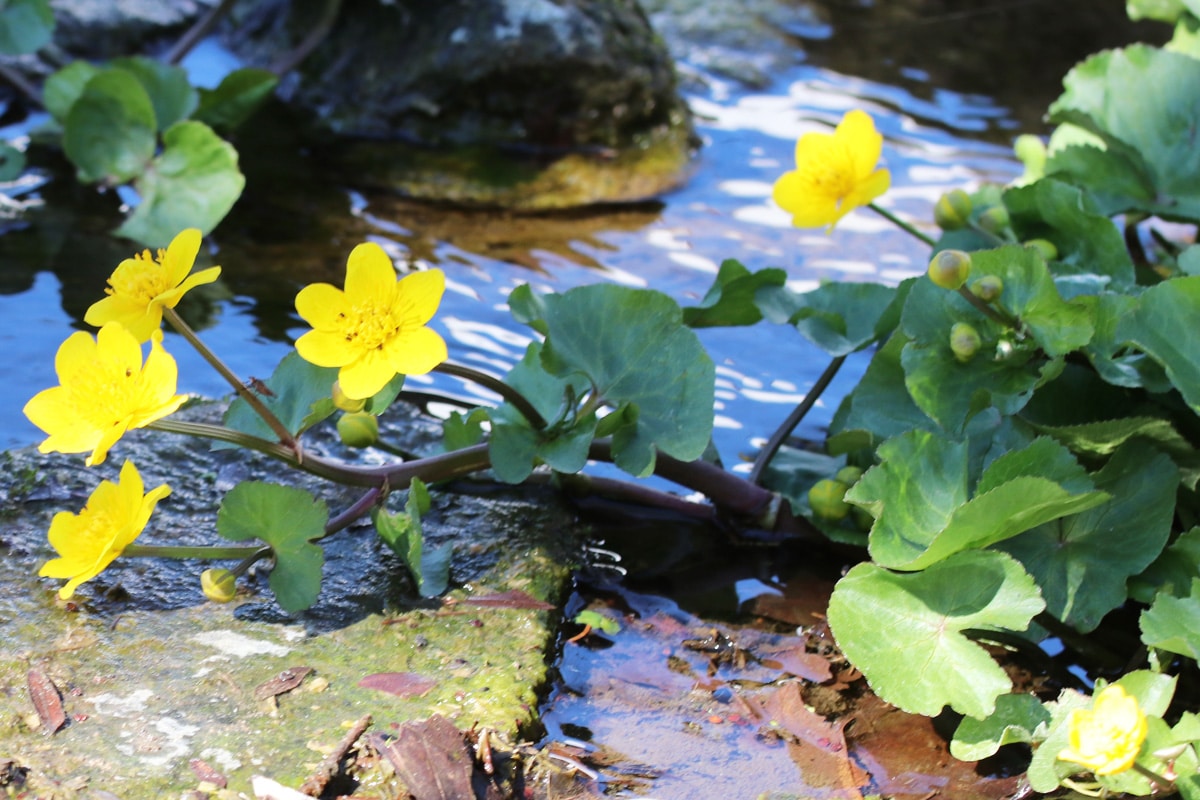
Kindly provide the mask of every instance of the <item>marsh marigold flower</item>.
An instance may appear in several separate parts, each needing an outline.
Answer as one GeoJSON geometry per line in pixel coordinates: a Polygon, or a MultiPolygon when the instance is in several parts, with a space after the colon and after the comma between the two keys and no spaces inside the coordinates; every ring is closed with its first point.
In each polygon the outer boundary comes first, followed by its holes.
{"type": "Polygon", "coordinates": [[[142,427],[175,411],[187,398],[176,394],[177,368],[175,361],[161,346],[162,332],[157,330],[152,333],[150,352],[143,365],[141,344],[120,322],[110,322],[101,328],[95,339],[87,332],[77,332],[63,342],[56,354],[55,368],[61,385],[39,392],[23,408],[30,421],[50,436],[38,446],[40,452],[78,453],[92,451],[85,462],[89,467],[103,462],[109,449],[127,430],[142,427]]]}
{"type": "Polygon", "coordinates": [[[56,514],[51,523],[48,534],[49,542],[60,555],[42,566],[38,576],[70,579],[59,591],[60,599],[69,599],[80,584],[98,575],[137,538],[145,527],[157,503],[171,492],[164,483],[145,495],[143,481],[134,464],[126,461],[121,469],[118,482],[102,481],[90,496],[84,508],[77,514],[65,511],[56,514]]]}
{"type": "Polygon", "coordinates": [[[874,170],[882,151],[882,137],[876,130],[871,117],[861,110],[852,110],[845,115],[833,134],[807,133],[798,139],[795,156],[797,168],[781,176],[774,185],[773,196],[776,203],[793,216],[793,224],[798,227],[815,227],[828,226],[829,231],[844,216],[856,207],[866,205],[888,190],[891,176],[887,169],[874,170]]]}
{"type": "Polygon", "coordinates": [[[1078,763],[1088,768],[1096,775],[1109,775],[1127,770],[1134,764],[1147,734],[1147,721],[1135,698],[1127,694],[1121,686],[1112,683],[1095,696],[1092,709],[1075,709],[1068,720],[1069,732],[1069,747],[1058,754],[1058,759],[1078,763]]]}
{"type": "Polygon", "coordinates": [[[378,393],[397,374],[425,374],[447,358],[447,346],[439,334],[425,326],[437,310],[445,285],[444,273],[435,269],[410,274],[398,280],[391,261],[381,247],[371,242],[355,246],[348,259],[344,291],[325,283],[309,285],[298,293],[295,303],[299,315],[314,328],[295,341],[299,356],[318,366],[340,368],[337,380],[343,394],[350,399],[366,399],[378,393]]]}
{"type": "Polygon", "coordinates": [[[165,251],[160,249],[155,257],[148,250],[121,262],[108,280],[107,297],[93,304],[85,313],[85,322],[98,328],[111,321],[122,322],[141,343],[149,340],[152,332],[159,329],[164,308],[174,308],[186,292],[197,286],[215,281],[220,273],[221,267],[212,267],[190,275],[201,241],[201,231],[188,228],[177,235],[165,251]]]}

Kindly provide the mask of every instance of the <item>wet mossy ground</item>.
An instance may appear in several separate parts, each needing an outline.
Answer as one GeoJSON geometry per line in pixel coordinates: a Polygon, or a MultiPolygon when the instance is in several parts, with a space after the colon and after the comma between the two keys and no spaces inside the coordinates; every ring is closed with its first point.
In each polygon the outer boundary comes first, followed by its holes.
{"type": "MultiPolygon", "coordinates": [[[[149,488],[165,481],[173,487],[139,544],[218,543],[214,518],[222,494],[243,478],[298,484],[326,499],[334,513],[352,501],[354,494],[279,470],[270,462],[235,451],[212,452],[204,441],[140,431],[120,443],[101,468],[84,469],[82,456],[42,456],[29,449],[5,454],[0,499],[4,520],[0,543],[6,566],[0,590],[0,755],[17,763],[30,796],[141,798],[177,796],[200,785],[189,762],[198,758],[229,779],[229,792],[250,796],[250,777],[259,774],[298,787],[356,719],[371,714],[375,730],[387,733],[400,723],[441,713],[465,731],[478,724],[513,736],[534,726],[538,691],[543,685],[559,616],[554,611],[472,605],[471,597],[518,590],[538,601],[558,603],[581,543],[581,530],[553,495],[501,490],[482,496],[437,493],[423,526],[432,543],[455,542],[450,602],[416,598],[403,567],[380,543],[369,525],[354,527],[333,538],[327,549],[322,596],[310,611],[289,616],[272,601],[264,571],[243,579],[236,602],[221,606],[204,600],[197,581],[202,562],[123,558],[80,590],[68,605],[56,599],[57,582],[35,577],[40,564],[53,555],[44,535],[55,511],[78,511],[99,479],[112,479],[126,457],[136,462],[149,488]],[[47,675],[61,692],[68,723],[52,736],[41,729],[26,682],[31,669],[47,675]],[[407,698],[358,685],[364,676],[402,672],[431,683],[421,695],[407,698]],[[292,666],[313,669],[298,688],[272,699],[256,698],[256,688],[292,666]]],[[[356,775],[359,797],[396,797],[400,787],[380,759],[370,773],[356,775]]],[[[408,413],[385,424],[385,430],[402,430],[410,447],[429,441],[437,428],[408,413]]],[[[307,445],[310,451],[349,456],[320,433],[307,445]]],[[[203,405],[185,413],[211,419],[215,409],[203,405]]],[[[402,492],[389,505],[402,506],[402,492]]]]}

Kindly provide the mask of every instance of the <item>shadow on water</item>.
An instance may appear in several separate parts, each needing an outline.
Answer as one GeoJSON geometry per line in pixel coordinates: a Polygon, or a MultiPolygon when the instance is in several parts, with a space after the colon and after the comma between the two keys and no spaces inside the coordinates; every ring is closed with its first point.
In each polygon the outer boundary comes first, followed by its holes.
{"type": "MultiPolygon", "coordinates": [[[[520,357],[531,336],[506,313],[505,298],[521,282],[549,291],[601,280],[657,288],[686,303],[702,297],[722,259],[737,255],[748,267],[783,266],[798,290],[828,279],[896,281],[923,271],[925,250],[864,211],[850,216],[832,233],[793,230],[769,200],[771,183],[789,165],[796,136],[834,124],[848,107],[866,106],[878,120],[895,186],[883,200],[890,209],[923,225],[936,198],[948,188],[1013,178],[1019,171],[1007,148],[1017,131],[1045,132],[1042,116],[1067,68],[1087,53],[1134,39],[1164,37],[1164,28],[1129,25],[1119,0],[838,2],[814,4],[766,3],[775,50],[766,87],[750,88],[687,60],[721,44],[685,38],[674,45],[689,74],[689,96],[704,141],[691,182],[657,202],[557,214],[521,215],[420,204],[356,187],[354,177],[328,174],[319,153],[291,137],[288,114],[275,109],[237,139],[248,181],[246,194],[215,236],[207,262],[223,265],[223,279],[183,310],[240,374],[265,376],[302,329],[291,302],[298,287],[313,281],[341,282],[347,253],[360,240],[376,240],[400,265],[439,265],[447,271],[448,294],[436,321],[455,359],[501,374],[520,357]]],[[[822,611],[833,580],[849,558],[818,565],[809,551],[738,548],[721,535],[659,521],[610,529],[592,566],[582,572],[566,618],[591,609],[621,626],[616,634],[595,633],[561,647],[558,682],[542,708],[550,739],[578,741],[580,757],[598,761],[611,746],[624,759],[603,774],[614,792],[672,797],[748,797],[771,791],[839,799],[874,792],[899,797],[1005,797],[1016,791],[1009,765],[961,766],[947,755],[941,728],[864,701],[860,677],[828,656],[822,611]]],[[[76,186],[63,164],[45,163],[44,205],[25,225],[3,233],[0,255],[0,345],[9,350],[4,379],[21,389],[0,399],[0,445],[27,445],[39,438],[19,412],[28,395],[53,383],[53,352],[80,320],[130,246],[106,235],[118,221],[118,198],[76,186]]],[[[757,329],[701,332],[718,366],[716,443],[727,464],[737,464],[799,401],[825,365],[819,353],[796,336],[757,329]]],[[[180,362],[183,390],[216,396],[226,390],[174,336],[167,337],[180,362]]],[[[800,435],[816,440],[832,414],[833,402],[819,405],[800,435]]],[[[441,379],[412,379],[410,387],[464,394],[467,388],[441,379]]],[[[831,390],[835,398],[849,389],[856,373],[851,367],[831,390]]]]}

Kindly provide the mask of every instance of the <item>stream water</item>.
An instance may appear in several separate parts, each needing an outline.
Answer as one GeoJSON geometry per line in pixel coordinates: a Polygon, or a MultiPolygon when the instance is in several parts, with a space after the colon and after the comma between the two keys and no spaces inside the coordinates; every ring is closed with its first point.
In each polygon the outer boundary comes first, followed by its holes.
{"type": "MultiPolygon", "coordinates": [[[[852,213],[831,233],[795,230],[769,199],[772,182],[791,165],[794,142],[804,131],[827,130],[851,107],[870,111],[885,138],[883,157],[894,184],[880,204],[921,227],[930,225],[932,203],[947,189],[1014,178],[1020,172],[1009,147],[1017,132],[1044,132],[1040,116],[1059,91],[1060,74],[1085,53],[1134,35],[1121,21],[1124,3],[1015,2],[985,10],[970,3],[750,3],[753,18],[739,31],[721,31],[721,13],[738,16],[740,3],[714,3],[713,19],[703,24],[665,3],[646,3],[675,50],[703,143],[688,181],[667,196],[633,206],[524,217],[428,206],[354,189],[354,176],[325,175],[319,162],[287,139],[287,121],[267,118],[237,141],[249,186],[238,207],[212,238],[223,280],[183,309],[239,375],[266,377],[303,329],[291,303],[297,289],[315,280],[340,284],[346,256],[357,241],[376,240],[399,262],[435,264],[447,272],[448,292],[433,325],[448,341],[451,358],[501,375],[522,355],[531,333],[510,319],[504,298],[521,282],[549,292],[599,280],[657,289],[689,304],[703,296],[723,258],[736,257],[750,268],[785,267],[796,290],[830,280],[895,282],[924,270],[927,249],[867,210],[852,213]]],[[[606,746],[649,768],[609,772],[610,790],[666,797],[752,797],[771,791],[847,796],[799,782],[789,748],[763,741],[730,698],[728,676],[718,670],[697,696],[709,658],[703,649],[680,650],[680,638],[704,639],[705,626],[726,636],[741,610],[804,626],[821,606],[821,578],[799,578],[802,556],[743,552],[672,527],[647,536],[626,525],[609,534],[595,566],[583,574],[569,612],[592,607],[623,622],[622,633],[562,645],[558,683],[544,706],[549,737],[581,741],[584,751],[606,746]],[[787,613],[763,611],[780,597],[787,613]]],[[[43,166],[45,207],[26,225],[9,225],[0,236],[0,374],[0,447],[25,446],[41,439],[20,410],[34,392],[54,384],[53,355],[130,247],[106,234],[117,222],[115,204],[43,166]]],[[[824,356],[789,328],[762,327],[700,332],[717,365],[716,445],[726,465],[736,465],[791,411],[826,365],[824,356]]],[[[216,396],[228,388],[172,333],[165,344],[180,362],[181,390],[216,396]]],[[[865,364],[851,361],[798,434],[814,439],[865,364]]],[[[874,782],[873,791],[916,796],[947,788],[922,777],[901,786],[896,775],[874,782]]],[[[487,402],[492,397],[448,378],[410,378],[408,384],[487,402]]],[[[207,44],[188,63],[204,75],[219,75],[225,54],[207,44]]],[[[785,647],[758,628],[750,636],[758,647],[785,647]]],[[[30,119],[0,136],[23,136],[30,119]]]]}

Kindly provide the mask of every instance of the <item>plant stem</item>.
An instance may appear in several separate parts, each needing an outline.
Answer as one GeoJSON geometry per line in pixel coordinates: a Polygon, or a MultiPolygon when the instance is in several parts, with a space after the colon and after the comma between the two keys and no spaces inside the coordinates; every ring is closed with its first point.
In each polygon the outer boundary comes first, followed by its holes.
{"type": "Polygon", "coordinates": [[[210,546],[161,546],[130,544],[124,548],[121,555],[131,557],[143,557],[210,560],[225,560],[242,559],[255,554],[264,548],[260,546],[220,547],[210,546]]]}
{"type": "Polygon", "coordinates": [[[1020,330],[1020,324],[1017,319],[995,308],[978,297],[965,286],[960,286],[957,291],[965,299],[975,308],[989,318],[1001,325],[1016,330],[1020,330]]]}
{"type": "Polygon", "coordinates": [[[365,492],[355,503],[328,521],[323,538],[329,537],[347,527],[366,513],[375,506],[385,497],[386,493],[382,487],[374,487],[365,492]]]}
{"type": "Polygon", "coordinates": [[[219,4],[211,9],[208,13],[187,31],[171,49],[163,57],[163,62],[172,65],[180,63],[183,59],[213,28],[217,23],[229,10],[236,0],[222,0],[219,4]]]}
{"type": "Polygon", "coordinates": [[[930,237],[917,229],[909,223],[899,218],[891,212],[879,206],[875,202],[867,203],[867,206],[900,228],[932,248],[936,242],[930,237]]]}
{"type": "Polygon", "coordinates": [[[1174,792],[1176,788],[1173,782],[1153,771],[1135,762],[1132,766],[1134,770],[1149,780],[1165,792],[1174,792]]]}
{"type": "Polygon", "coordinates": [[[544,429],[547,423],[528,399],[500,379],[465,365],[447,361],[435,367],[434,371],[470,380],[495,392],[518,409],[534,429],[544,429]]]}
{"type": "Polygon", "coordinates": [[[297,442],[285,425],[262,402],[255,392],[248,388],[202,341],[173,308],[163,308],[164,316],[176,331],[182,335],[213,368],[226,380],[239,396],[257,413],[279,438],[280,443],[289,448],[295,449],[297,442]]]}
{"type": "Polygon", "coordinates": [[[39,108],[43,108],[41,92],[32,84],[27,81],[21,73],[6,64],[0,64],[0,76],[11,84],[35,106],[39,108]]]}
{"type": "Polygon", "coordinates": [[[1002,237],[995,233],[984,228],[974,221],[971,221],[967,223],[973,231],[986,239],[994,246],[1001,246],[1014,243],[1014,241],[1002,237]]]}
{"type": "Polygon", "coordinates": [[[786,419],[773,433],[768,441],[758,454],[747,478],[748,482],[757,486],[761,485],[762,475],[771,460],[797,425],[801,422],[832,381],[846,360],[846,356],[839,356],[832,359],[818,379],[802,400],[786,419]]]}

